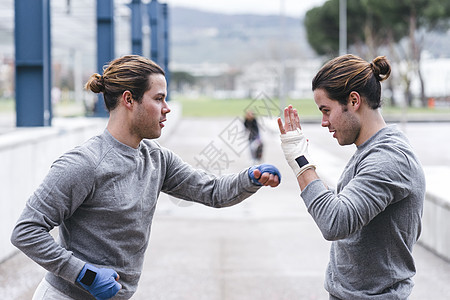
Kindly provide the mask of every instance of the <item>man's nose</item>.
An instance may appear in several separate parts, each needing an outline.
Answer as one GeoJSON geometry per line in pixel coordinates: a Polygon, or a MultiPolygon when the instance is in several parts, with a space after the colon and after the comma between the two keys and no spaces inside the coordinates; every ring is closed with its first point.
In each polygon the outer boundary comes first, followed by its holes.
{"type": "Polygon", "coordinates": [[[166,114],[171,112],[171,110],[168,104],[167,103],[166,101],[165,104],[165,105],[162,109],[163,113],[166,114]]]}

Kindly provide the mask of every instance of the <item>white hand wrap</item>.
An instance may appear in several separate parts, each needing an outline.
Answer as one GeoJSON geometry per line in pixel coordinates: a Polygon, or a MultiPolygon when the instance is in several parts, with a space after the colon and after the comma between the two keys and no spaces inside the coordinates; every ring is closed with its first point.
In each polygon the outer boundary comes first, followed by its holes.
{"type": "Polygon", "coordinates": [[[309,169],[313,168],[315,169],[316,167],[309,158],[308,149],[308,142],[300,128],[295,131],[289,131],[285,134],[280,134],[281,142],[281,146],[284,153],[286,159],[289,165],[293,170],[296,177],[300,176],[304,172],[309,169]]]}

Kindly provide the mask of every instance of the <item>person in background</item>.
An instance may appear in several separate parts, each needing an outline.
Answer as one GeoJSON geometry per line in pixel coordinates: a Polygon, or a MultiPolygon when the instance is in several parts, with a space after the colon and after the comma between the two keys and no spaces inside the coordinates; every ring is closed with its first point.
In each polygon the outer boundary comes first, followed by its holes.
{"type": "Polygon", "coordinates": [[[247,110],[245,114],[244,122],[244,126],[249,133],[249,138],[248,136],[250,153],[253,161],[253,163],[258,163],[262,160],[263,148],[263,144],[259,132],[259,128],[258,123],[254,114],[252,110],[247,110]]]}
{"type": "Polygon", "coordinates": [[[421,164],[404,134],[394,125],[387,125],[380,112],[381,102],[381,82],[389,77],[392,68],[385,56],[377,57],[370,63],[354,55],[344,55],[331,60],[322,67],[312,81],[314,100],[322,114],[322,126],[327,128],[340,145],[356,144],[356,151],[347,164],[338,182],[336,191],[329,188],[318,176],[315,165],[308,154],[308,140],[302,130],[297,110],[289,105],[284,111],[285,124],[279,117],[278,122],[281,138],[281,145],[287,161],[293,170],[301,190],[301,196],[309,212],[326,240],[332,241],[329,262],[326,273],[325,287],[330,299],[363,300],[407,299],[413,288],[413,280],[416,270],[412,252],[421,232],[421,221],[425,191],[425,179],[421,164]]]}
{"type": "Polygon", "coordinates": [[[236,205],[254,193],[262,186],[277,187],[282,177],[276,167],[266,164],[246,168],[239,173],[219,177],[191,167],[173,152],[161,146],[154,140],[160,136],[170,109],[165,100],[167,94],[165,72],[152,61],[141,56],[132,55],[119,58],[111,62],[102,74],[93,74],[85,87],[95,93],[103,93],[105,103],[110,115],[105,131],[63,155],[53,163],[46,178],[30,198],[12,233],[11,240],[13,244],[48,271],[35,293],[33,299],[78,299],[130,299],[136,290],[143,265],[144,255],[148,245],[152,220],[160,191],[179,198],[217,208],[236,205]],[[59,225],[59,241],[55,242],[49,231],[59,225]]]}

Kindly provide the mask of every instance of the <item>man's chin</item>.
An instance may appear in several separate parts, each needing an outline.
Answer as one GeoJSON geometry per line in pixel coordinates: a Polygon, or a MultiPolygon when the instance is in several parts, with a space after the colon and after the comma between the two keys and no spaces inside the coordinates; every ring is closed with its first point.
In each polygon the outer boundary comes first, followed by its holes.
{"type": "Polygon", "coordinates": [[[161,131],[159,132],[156,133],[156,132],[152,134],[147,136],[147,137],[144,138],[147,139],[155,139],[159,138],[162,134],[161,131]]]}

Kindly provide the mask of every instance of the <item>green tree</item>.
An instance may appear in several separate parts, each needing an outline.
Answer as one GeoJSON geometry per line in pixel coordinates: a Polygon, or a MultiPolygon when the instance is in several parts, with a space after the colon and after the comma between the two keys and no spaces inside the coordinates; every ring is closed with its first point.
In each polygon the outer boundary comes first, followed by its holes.
{"type": "MultiPolygon", "coordinates": [[[[391,60],[406,62],[406,68],[401,72],[400,77],[405,88],[405,95],[410,105],[412,101],[410,87],[413,73],[417,75],[421,83],[421,94],[422,104],[426,103],[423,78],[420,69],[421,54],[424,44],[425,33],[434,30],[444,30],[449,28],[450,12],[450,1],[432,0],[347,0],[347,37],[348,45],[364,58],[369,59],[381,52],[389,51],[391,60]]],[[[320,55],[334,56],[338,55],[339,41],[339,0],[329,0],[320,7],[314,8],[307,12],[305,18],[305,24],[308,40],[313,49],[320,55]]]]}
{"type": "Polygon", "coordinates": [[[339,14],[337,13],[339,8],[338,1],[327,1],[320,7],[313,8],[306,13],[304,22],[307,34],[307,40],[317,54],[322,55],[333,56],[337,55],[339,46],[339,14]]]}
{"type": "MultiPolygon", "coordinates": [[[[332,57],[338,55],[339,49],[339,0],[329,0],[320,7],[316,7],[308,11],[305,16],[305,26],[307,33],[307,38],[309,43],[316,52],[318,54],[332,57]]],[[[346,32],[349,45],[358,45],[365,42],[364,29],[362,25],[367,21],[367,8],[365,8],[365,1],[355,0],[347,0],[347,13],[349,17],[347,19],[347,27],[350,29],[346,32]]]]}

